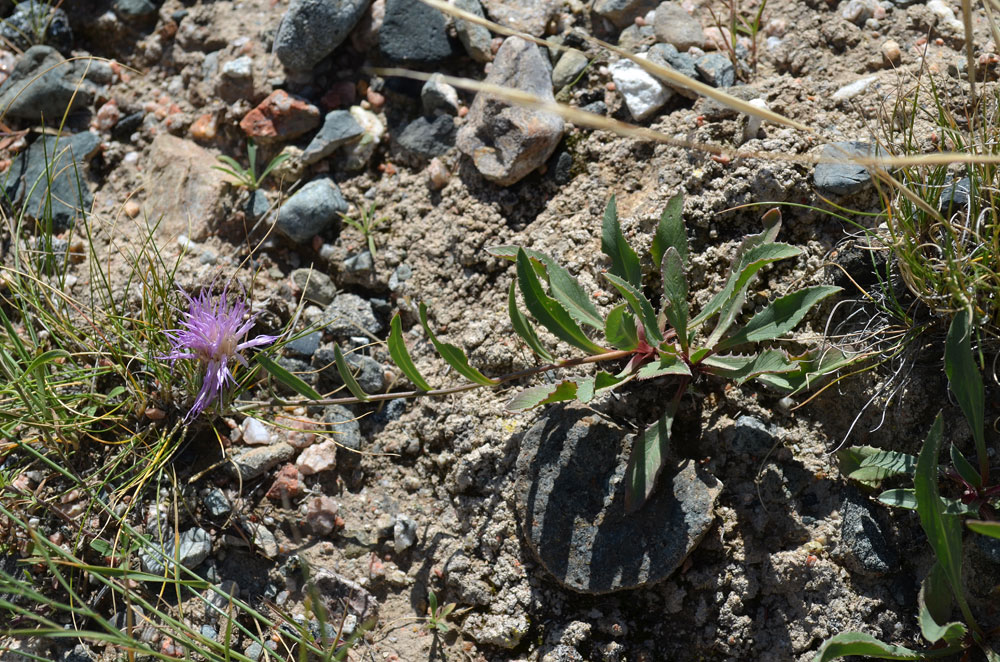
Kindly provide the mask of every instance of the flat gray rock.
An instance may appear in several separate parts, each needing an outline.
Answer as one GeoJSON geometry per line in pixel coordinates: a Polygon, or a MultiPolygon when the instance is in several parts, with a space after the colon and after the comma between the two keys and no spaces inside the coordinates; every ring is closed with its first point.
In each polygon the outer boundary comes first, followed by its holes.
{"type": "Polygon", "coordinates": [[[670,44],[682,52],[692,47],[703,47],[705,40],[705,35],[700,21],[689,14],[680,4],[668,0],[662,3],[656,8],[653,27],[658,41],[670,44]]]}
{"type": "Polygon", "coordinates": [[[538,37],[542,37],[550,20],[556,17],[562,3],[557,0],[482,0],[486,11],[494,21],[511,28],[538,37]]]}
{"type": "Polygon", "coordinates": [[[173,535],[169,537],[159,549],[146,549],[140,550],[139,554],[143,569],[150,574],[163,575],[168,571],[172,571],[174,560],[180,563],[184,568],[192,569],[196,567],[206,559],[211,551],[212,545],[211,535],[204,529],[196,527],[182,532],[175,547],[173,535]]]}
{"type": "Polygon", "coordinates": [[[402,63],[419,63],[428,64],[439,63],[459,54],[459,50],[453,47],[447,33],[445,17],[440,11],[416,0],[386,0],[384,18],[379,33],[379,49],[388,59],[402,63]]]}
{"type": "Polygon", "coordinates": [[[581,593],[600,594],[635,588],[667,579],[693,550],[714,522],[714,505],[723,485],[690,461],[683,461],[679,468],[667,467],[656,490],[641,510],[627,515],[624,510],[625,487],[623,481],[630,448],[635,437],[581,406],[554,407],[524,435],[517,463],[516,498],[526,540],[542,565],[560,584],[581,593]]]}
{"type": "MultiPolygon", "coordinates": [[[[698,73],[695,63],[695,59],[687,53],[680,53],[673,45],[657,43],[648,50],[648,58],[652,63],[672,69],[694,80],[698,80],[698,73]]],[[[682,95],[696,100],[699,95],[690,89],[663,79],[663,83],[682,95]]]]}
{"type": "MultiPolygon", "coordinates": [[[[454,24],[458,36],[468,55],[478,62],[488,62],[492,60],[493,56],[491,47],[492,35],[488,29],[480,25],[462,20],[455,20],[454,24]]],[[[457,8],[482,18],[484,14],[479,0],[455,0],[454,4],[457,8]]]]}
{"type": "Polygon", "coordinates": [[[372,0],[293,0],[281,22],[275,39],[274,50],[278,58],[286,68],[296,71],[309,71],[344,41],[362,17],[372,0]]]}
{"type": "MultiPolygon", "coordinates": [[[[456,143],[460,150],[471,158],[479,172],[487,179],[502,186],[512,185],[546,162],[554,151],[563,134],[564,124],[560,116],[513,105],[483,93],[478,93],[471,107],[466,123],[458,132],[456,143]]],[[[527,92],[548,101],[554,101],[551,76],[551,66],[547,57],[535,44],[516,37],[508,37],[498,51],[486,83],[527,92]]]]}
{"type": "Polygon", "coordinates": [[[233,464],[244,481],[251,480],[260,476],[270,469],[279,464],[290,460],[296,455],[296,449],[286,442],[279,442],[271,445],[251,448],[233,457],[233,464]]]}
{"type": "Polygon", "coordinates": [[[899,558],[895,551],[888,543],[869,500],[852,487],[846,489],[844,501],[841,506],[841,542],[846,548],[846,560],[857,571],[868,576],[880,576],[892,572],[898,567],[899,558]]]}
{"type": "Polygon", "coordinates": [[[816,165],[813,178],[817,188],[836,195],[847,195],[859,192],[871,186],[871,174],[865,166],[845,161],[853,156],[867,157],[876,155],[876,147],[869,143],[854,141],[842,141],[826,145],[822,150],[821,157],[825,158],[846,160],[842,163],[820,163],[816,165]]]}
{"type": "Polygon", "coordinates": [[[101,141],[98,135],[89,131],[66,137],[42,136],[14,161],[9,174],[6,194],[13,203],[22,210],[27,217],[43,225],[51,214],[53,232],[60,232],[73,226],[93,206],[93,198],[86,174],[86,162],[99,151],[101,141]]]}
{"type": "Polygon", "coordinates": [[[43,119],[50,122],[59,122],[67,110],[71,112],[89,105],[93,97],[93,88],[89,83],[82,81],[80,73],[72,62],[66,61],[58,51],[50,46],[38,45],[30,48],[18,59],[10,75],[0,88],[0,111],[3,115],[38,122],[43,119]]]}
{"type": "Polygon", "coordinates": [[[635,17],[644,17],[648,11],[655,9],[658,4],[656,0],[594,0],[593,9],[595,13],[611,21],[619,30],[634,24],[635,17]]]}
{"type": "Polygon", "coordinates": [[[363,129],[350,112],[346,110],[334,110],[326,115],[323,125],[303,152],[300,158],[301,162],[308,165],[316,162],[332,154],[335,150],[343,145],[360,140],[364,133],[363,129]]]}
{"type": "Polygon", "coordinates": [[[310,242],[314,236],[327,230],[335,223],[339,213],[347,212],[348,206],[336,184],[330,178],[322,177],[308,183],[290,197],[279,210],[275,224],[275,229],[294,242],[302,244],[310,242]]]}

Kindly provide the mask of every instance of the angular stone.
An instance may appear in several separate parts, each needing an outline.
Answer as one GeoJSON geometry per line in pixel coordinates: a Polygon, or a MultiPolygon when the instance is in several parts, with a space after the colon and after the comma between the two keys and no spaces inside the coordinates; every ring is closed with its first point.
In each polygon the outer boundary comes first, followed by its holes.
{"type": "Polygon", "coordinates": [[[149,219],[161,219],[157,231],[162,237],[171,238],[183,234],[195,241],[202,241],[209,236],[211,228],[222,219],[224,210],[221,203],[229,185],[224,174],[211,168],[216,161],[213,153],[193,142],[161,132],[152,143],[144,179],[146,195],[144,210],[149,219]]]}
{"type": "Polygon", "coordinates": [[[292,271],[291,279],[298,290],[304,290],[303,294],[305,299],[323,306],[329,305],[336,296],[337,289],[329,275],[312,268],[300,268],[292,271]]]}
{"type": "Polygon", "coordinates": [[[301,452],[296,462],[295,466],[302,475],[311,475],[325,471],[332,470],[336,465],[336,458],[337,446],[335,442],[331,440],[327,440],[320,443],[310,446],[301,452]]]}
{"type": "Polygon", "coordinates": [[[556,17],[562,3],[556,0],[482,0],[486,11],[493,21],[522,32],[538,37],[544,36],[548,22],[556,17]]]}
{"type": "MultiPolygon", "coordinates": [[[[628,110],[635,120],[641,121],[651,116],[666,104],[673,95],[672,90],[666,86],[657,78],[645,71],[641,66],[626,58],[622,58],[610,66],[610,71],[617,90],[623,97],[628,110]]],[[[645,58],[647,54],[638,54],[637,58],[645,58]]]]}
{"type": "Polygon", "coordinates": [[[686,51],[692,47],[700,47],[704,44],[705,36],[701,23],[678,4],[669,0],[662,3],[656,8],[654,22],[654,31],[658,41],[671,44],[676,47],[678,51],[686,51]]]}
{"type": "Polygon", "coordinates": [[[409,124],[397,138],[397,143],[407,158],[415,162],[423,163],[434,157],[442,155],[454,145],[456,132],[454,120],[450,115],[439,115],[432,118],[421,116],[409,124]]]}
{"type": "Polygon", "coordinates": [[[211,551],[212,543],[211,535],[203,529],[196,527],[182,532],[176,547],[172,536],[158,549],[143,548],[139,553],[143,569],[150,574],[163,575],[168,571],[172,571],[174,559],[184,567],[191,569],[195,568],[205,560],[211,551]]]}
{"type": "Polygon", "coordinates": [[[282,19],[275,38],[274,51],[278,58],[286,68],[296,71],[309,71],[343,42],[361,19],[372,0],[293,0],[282,19]]]}
{"type": "MultiPolygon", "coordinates": [[[[698,72],[695,65],[695,59],[686,53],[680,53],[673,45],[657,43],[648,50],[648,58],[652,63],[672,69],[696,81],[698,77],[698,72]]],[[[661,82],[677,92],[689,98],[696,99],[699,95],[695,92],[683,86],[672,83],[666,80],[661,80],[661,82]]]]}
{"type": "Polygon", "coordinates": [[[8,185],[6,193],[11,202],[22,210],[26,217],[44,226],[46,217],[51,216],[53,231],[57,233],[69,228],[93,206],[93,198],[85,172],[86,162],[100,150],[101,138],[93,132],[83,132],[69,137],[42,136],[14,161],[7,176],[8,185]]]}
{"type": "Polygon", "coordinates": [[[640,510],[626,515],[624,476],[630,449],[636,438],[579,405],[552,408],[522,437],[515,486],[518,509],[527,543],[544,567],[561,585],[582,593],[601,594],[653,584],[670,576],[702,539],[714,521],[714,504],[723,486],[689,460],[665,468],[653,493],[640,510]]]}
{"type": "Polygon", "coordinates": [[[717,52],[712,52],[704,55],[696,61],[695,66],[702,79],[711,86],[721,88],[727,88],[735,84],[735,68],[731,60],[726,56],[717,52]]]}
{"type": "Polygon", "coordinates": [[[425,83],[421,90],[421,101],[424,115],[433,116],[441,114],[452,115],[457,115],[460,103],[456,88],[444,82],[440,74],[435,74],[425,83]]]}
{"type": "Polygon", "coordinates": [[[272,93],[246,115],[240,122],[240,127],[248,137],[263,143],[286,141],[302,135],[318,126],[320,113],[318,108],[304,100],[279,89],[272,93]]]}
{"type": "Polygon", "coordinates": [[[619,30],[633,24],[636,17],[643,17],[651,10],[655,9],[657,5],[657,0],[595,0],[593,7],[595,13],[611,21],[619,30]]]}
{"type": "Polygon", "coordinates": [[[296,451],[291,445],[284,442],[279,442],[268,446],[256,447],[234,456],[233,461],[236,468],[243,480],[251,480],[258,477],[278,464],[292,459],[296,451]]]}
{"type": "Polygon", "coordinates": [[[377,618],[379,605],[375,597],[358,583],[323,568],[316,568],[312,579],[319,592],[320,596],[327,602],[327,606],[331,613],[341,613],[344,606],[362,622],[377,618]]]}
{"type": "Polygon", "coordinates": [[[842,141],[826,145],[821,152],[821,157],[841,160],[841,163],[820,163],[815,166],[813,178],[816,187],[826,192],[838,195],[847,195],[859,192],[871,186],[871,174],[866,167],[849,161],[850,157],[871,157],[876,155],[878,151],[871,143],[852,141],[842,141]]]}
{"type": "Polygon", "coordinates": [[[327,114],[322,127],[303,152],[300,160],[305,164],[312,164],[332,154],[338,148],[346,144],[360,140],[364,132],[349,110],[334,110],[327,114]]]}
{"type": "Polygon", "coordinates": [[[81,81],[82,72],[50,46],[38,45],[30,48],[19,58],[9,76],[0,87],[0,113],[6,116],[39,122],[44,118],[47,122],[59,122],[67,111],[71,112],[89,106],[93,97],[92,85],[81,81]]]}
{"type": "Polygon", "coordinates": [[[304,244],[311,242],[314,236],[321,234],[334,225],[339,213],[348,211],[348,206],[336,184],[330,178],[322,177],[308,183],[291,196],[279,210],[275,224],[275,229],[295,243],[304,244]]]}
{"type": "Polygon", "coordinates": [[[343,293],[336,297],[332,303],[325,309],[323,316],[327,331],[335,337],[344,338],[368,333],[376,337],[382,330],[382,324],[375,316],[374,311],[370,302],[355,294],[349,293],[343,293]]]}
{"type": "MultiPolygon", "coordinates": [[[[454,24],[459,38],[468,55],[478,62],[488,62],[492,60],[493,56],[491,45],[492,35],[488,29],[483,26],[462,20],[455,20],[454,24]]],[[[457,8],[482,18],[484,14],[479,0],[455,0],[453,5],[457,8]]]]}
{"type": "Polygon", "coordinates": [[[270,499],[282,502],[297,497],[303,493],[302,475],[295,465],[287,464],[280,469],[275,475],[275,479],[265,496],[270,499]]]}
{"type": "Polygon", "coordinates": [[[348,408],[338,405],[331,405],[324,408],[324,424],[336,435],[336,439],[341,448],[337,451],[343,461],[357,461],[360,456],[356,453],[350,452],[360,450],[362,446],[362,440],[359,424],[355,415],[348,408]]]}
{"type": "Polygon", "coordinates": [[[416,0],[385,0],[385,14],[379,34],[379,49],[388,59],[403,63],[419,63],[426,64],[439,63],[457,54],[447,34],[445,17],[440,11],[416,0]]]}
{"type": "Polygon", "coordinates": [[[860,573],[872,576],[880,576],[891,572],[897,568],[900,558],[888,543],[872,508],[865,497],[852,487],[848,487],[841,508],[841,542],[848,552],[846,559],[852,568],[860,573]]]}
{"type": "MultiPolygon", "coordinates": [[[[482,93],[477,93],[465,125],[459,130],[456,143],[461,151],[471,157],[476,167],[485,178],[502,186],[508,186],[515,183],[543,164],[552,154],[562,136],[565,124],[559,116],[514,105],[482,93]]],[[[502,44],[485,83],[527,92],[548,101],[554,101],[551,80],[551,67],[547,58],[536,45],[516,37],[509,37],[502,44]]]]}
{"type": "Polygon", "coordinates": [[[331,498],[327,496],[318,496],[310,499],[306,502],[305,520],[308,525],[316,535],[325,535],[330,533],[336,526],[336,519],[339,508],[339,504],[331,498]]]}

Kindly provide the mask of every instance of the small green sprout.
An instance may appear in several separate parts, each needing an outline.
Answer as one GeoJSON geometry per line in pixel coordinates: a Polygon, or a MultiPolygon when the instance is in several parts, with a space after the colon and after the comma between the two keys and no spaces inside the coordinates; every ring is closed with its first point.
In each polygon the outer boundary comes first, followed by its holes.
{"type": "Polygon", "coordinates": [[[250,191],[254,191],[261,187],[264,179],[279,165],[292,156],[287,153],[279,154],[272,159],[258,177],[256,173],[257,146],[251,139],[247,144],[248,167],[244,168],[234,159],[226,155],[218,155],[216,159],[226,166],[211,166],[215,169],[225,173],[236,179],[239,185],[245,187],[250,191]]]}
{"type": "Polygon", "coordinates": [[[374,260],[376,255],[376,251],[374,239],[374,234],[377,228],[388,219],[386,216],[376,218],[375,213],[378,204],[374,201],[366,207],[358,205],[362,215],[358,219],[352,218],[344,214],[340,214],[342,220],[362,233],[366,240],[369,252],[374,260]]]}
{"type": "Polygon", "coordinates": [[[456,608],[456,603],[448,603],[439,607],[436,595],[433,591],[428,591],[429,612],[426,624],[427,628],[432,632],[436,631],[442,633],[446,633],[451,629],[446,621],[448,617],[456,608]]]}

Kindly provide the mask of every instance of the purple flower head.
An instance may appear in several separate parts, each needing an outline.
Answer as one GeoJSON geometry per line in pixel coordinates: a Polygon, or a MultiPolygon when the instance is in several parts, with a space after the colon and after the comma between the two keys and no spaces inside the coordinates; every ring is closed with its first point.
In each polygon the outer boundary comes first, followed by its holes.
{"type": "Polygon", "coordinates": [[[200,361],[204,370],[202,385],[193,405],[185,418],[186,423],[193,419],[214,401],[221,398],[226,385],[235,385],[235,380],[229,368],[230,360],[235,358],[245,367],[249,367],[245,358],[240,352],[248,348],[270,344],[280,336],[260,335],[252,339],[241,342],[255,322],[257,314],[249,315],[249,309],[244,296],[230,297],[227,284],[220,297],[213,299],[207,290],[203,290],[197,297],[193,298],[182,290],[181,294],[188,300],[189,309],[181,323],[182,328],[163,331],[172,344],[173,352],[159,358],[168,360],[191,359],[200,361]]]}

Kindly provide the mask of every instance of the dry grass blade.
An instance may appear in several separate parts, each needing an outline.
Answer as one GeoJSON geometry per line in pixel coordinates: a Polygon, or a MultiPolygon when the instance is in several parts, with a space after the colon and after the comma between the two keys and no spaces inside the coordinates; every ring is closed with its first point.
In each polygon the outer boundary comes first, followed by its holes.
{"type": "MultiPolygon", "coordinates": [[[[658,65],[594,37],[587,35],[581,35],[589,42],[632,61],[654,76],[684,87],[704,96],[711,98],[726,106],[745,114],[802,131],[811,132],[809,127],[772,111],[759,108],[720,90],[685,76],[674,70],[658,65]]],[[[442,0],[421,0],[424,4],[457,18],[475,23],[496,32],[510,36],[516,36],[547,48],[556,48],[560,50],[571,50],[567,47],[550,43],[527,34],[501,25],[457,8],[442,0]]]]}
{"type": "Polygon", "coordinates": [[[972,14],[972,0],[962,0],[962,17],[965,35],[966,35],[965,46],[968,80],[970,85],[969,102],[969,108],[975,108],[977,96],[976,91],[975,70],[975,45],[972,38],[973,33],[972,14]]]}

